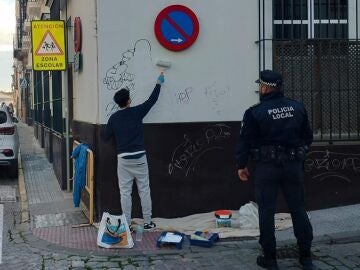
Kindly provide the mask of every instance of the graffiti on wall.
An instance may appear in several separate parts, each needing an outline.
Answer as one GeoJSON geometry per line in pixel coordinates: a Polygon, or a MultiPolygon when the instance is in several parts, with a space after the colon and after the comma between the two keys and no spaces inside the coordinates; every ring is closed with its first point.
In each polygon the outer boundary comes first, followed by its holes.
{"type": "Polygon", "coordinates": [[[354,180],[350,175],[360,176],[360,154],[350,153],[344,153],[331,151],[326,149],[322,151],[315,151],[309,152],[306,159],[304,164],[305,168],[305,172],[311,173],[311,179],[319,181],[324,181],[331,178],[350,183],[354,180]]]}
{"type": "MultiPolygon", "coordinates": [[[[142,57],[144,56],[144,52],[147,57],[151,60],[151,45],[149,40],[145,39],[140,39],[135,42],[134,47],[121,52],[121,60],[117,63],[109,68],[106,72],[105,78],[103,79],[103,83],[109,91],[113,92],[113,95],[117,91],[123,88],[130,90],[130,97],[133,101],[136,97],[136,85],[135,81],[136,75],[134,69],[128,68],[135,60],[137,56],[142,57]]],[[[108,117],[113,113],[119,109],[117,104],[113,101],[109,101],[105,108],[105,115],[108,117]]]]}
{"type": "MultiPolygon", "coordinates": [[[[166,77],[165,91],[161,91],[161,98],[154,107],[150,116],[150,122],[159,119],[166,120],[166,122],[176,122],[180,119],[193,119],[195,110],[197,116],[202,115],[203,119],[208,117],[212,120],[219,120],[227,115],[231,109],[228,105],[232,94],[230,84],[214,80],[197,81],[196,77],[189,80],[184,79],[182,71],[176,75],[172,69],[166,77]]],[[[133,107],[143,102],[147,99],[159,73],[163,68],[157,66],[153,60],[152,44],[149,40],[144,38],[138,40],[129,48],[120,51],[120,56],[118,61],[112,62],[109,66],[105,66],[102,81],[104,88],[101,98],[105,101],[102,104],[102,113],[104,122],[115,112],[119,109],[117,104],[112,100],[115,93],[122,88],[129,89],[133,107]]]]}
{"type": "Polygon", "coordinates": [[[168,172],[170,176],[176,171],[184,173],[185,176],[189,176],[191,173],[195,172],[198,162],[210,152],[215,151],[220,151],[225,148],[220,144],[224,141],[229,139],[231,135],[231,128],[225,124],[222,123],[218,124],[214,124],[202,129],[198,132],[192,136],[187,135],[189,134],[184,134],[182,142],[176,146],[172,152],[170,161],[168,167],[168,172]]]}

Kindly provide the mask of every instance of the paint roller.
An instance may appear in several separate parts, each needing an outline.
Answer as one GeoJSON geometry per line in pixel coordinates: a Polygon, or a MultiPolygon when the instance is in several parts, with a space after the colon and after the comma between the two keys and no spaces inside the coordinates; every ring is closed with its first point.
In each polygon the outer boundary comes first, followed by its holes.
{"type": "Polygon", "coordinates": [[[163,71],[170,68],[171,66],[171,62],[167,60],[160,59],[156,59],[155,63],[156,65],[156,66],[160,67],[163,71]]]}

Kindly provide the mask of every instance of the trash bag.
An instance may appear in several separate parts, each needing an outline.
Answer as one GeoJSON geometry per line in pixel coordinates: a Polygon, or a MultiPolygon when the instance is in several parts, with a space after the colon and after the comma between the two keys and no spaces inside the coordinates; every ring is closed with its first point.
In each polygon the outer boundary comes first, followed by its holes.
{"type": "Polygon", "coordinates": [[[133,248],[134,244],[130,230],[126,219],[124,215],[117,216],[104,212],[102,218],[99,228],[98,232],[97,241],[97,245],[101,247],[108,248],[133,248]]]}
{"type": "Polygon", "coordinates": [[[256,203],[251,201],[250,202],[242,206],[239,210],[239,218],[240,228],[247,229],[255,229],[259,228],[259,224],[258,207],[256,203]]]}

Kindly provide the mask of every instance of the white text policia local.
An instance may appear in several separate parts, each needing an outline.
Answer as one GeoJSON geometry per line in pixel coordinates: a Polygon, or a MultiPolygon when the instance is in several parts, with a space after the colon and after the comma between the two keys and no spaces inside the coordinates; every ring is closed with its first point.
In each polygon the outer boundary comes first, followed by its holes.
{"type": "Polygon", "coordinates": [[[288,106],[286,107],[270,109],[268,110],[268,114],[271,115],[274,120],[288,118],[293,117],[293,114],[290,112],[294,111],[294,108],[292,106],[288,106]]]}

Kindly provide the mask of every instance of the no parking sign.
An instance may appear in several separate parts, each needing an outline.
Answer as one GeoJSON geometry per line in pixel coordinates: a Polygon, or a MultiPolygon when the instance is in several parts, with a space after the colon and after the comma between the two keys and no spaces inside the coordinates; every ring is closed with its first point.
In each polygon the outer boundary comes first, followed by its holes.
{"type": "Polygon", "coordinates": [[[199,22],[194,12],[190,9],[184,6],[180,5],[173,5],[167,7],[160,12],[155,21],[154,29],[156,37],[160,43],[166,48],[173,51],[179,51],[184,50],[191,46],[196,40],[199,33],[199,22]]]}

